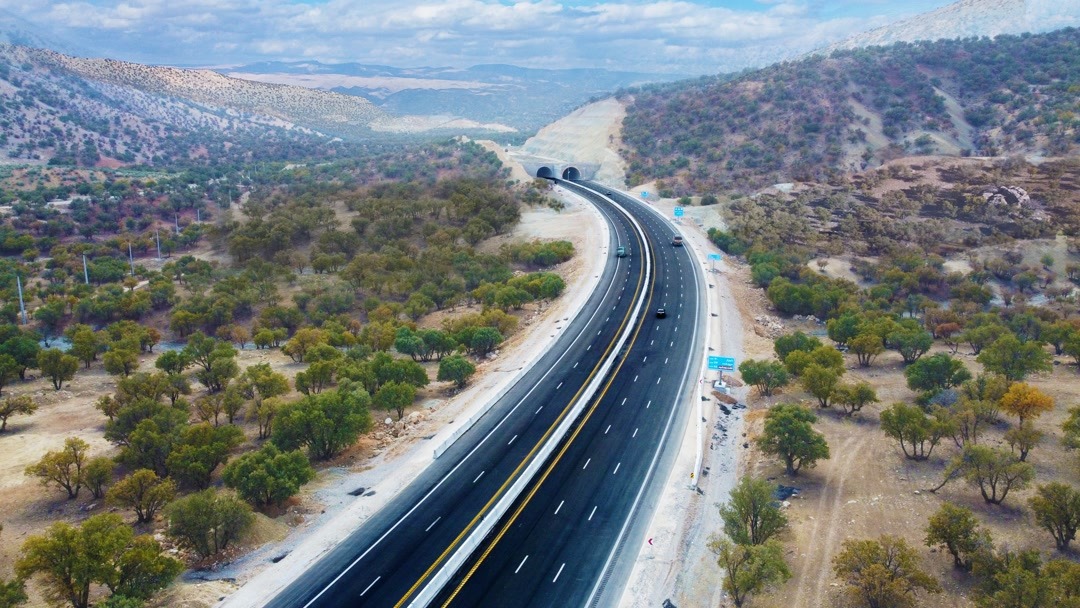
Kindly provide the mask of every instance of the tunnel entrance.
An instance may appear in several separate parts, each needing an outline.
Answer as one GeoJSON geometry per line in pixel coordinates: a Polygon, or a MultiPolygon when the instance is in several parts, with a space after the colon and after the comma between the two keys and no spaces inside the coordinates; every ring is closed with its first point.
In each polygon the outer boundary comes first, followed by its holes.
{"type": "Polygon", "coordinates": [[[536,177],[540,178],[553,179],[555,178],[554,170],[550,167],[546,166],[542,166],[537,170],[536,177]]]}
{"type": "Polygon", "coordinates": [[[562,173],[562,178],[567,180],[574,181],[581,179],[581,174],[579,170],[575,167],[571,166],[566,168],[562,173]]]}

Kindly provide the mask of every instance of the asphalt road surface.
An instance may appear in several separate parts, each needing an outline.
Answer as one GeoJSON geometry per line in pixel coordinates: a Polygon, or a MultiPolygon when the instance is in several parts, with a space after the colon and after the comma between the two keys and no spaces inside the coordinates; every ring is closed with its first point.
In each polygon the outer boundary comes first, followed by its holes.
{"type": "MultiPolygon", "coordinates": [[[[644,245],[631,229],[629,221],[610,207],[600,207],[611,226],[610,256],[618,245],[627,246],[632,254],[606,266],[598,287],[578,317],[570,321],[555,344],[496,405],[404,491],[280,593],[267,605],[275,607],[344,606],[407,606],[517,478],[563,418],[582,390],[596,375],[605,356],[610,355],[619,334],[629,327],[635,296],[650,288],[644,276],[641,252],[644,245]]],[[[681,321],[674,314],[665,323],[664,337],[681,321]]],[[[661,370],[662,344],[656,343],[656,369],[661,370]]],[[[646,314],[647,326],[639,334],[650,333],[654,319],[646,314]]],[[[651,436],[655,432],[642,427],[639,437],[651,436]]],[[[649,394],[669,385],[664,383],[648,389],[649,394]]],[[[627,460],[625,474],[637,468],[627,460]]],[[[689,333],[691,321],[686,319],[683,331],[689,333]]],[[[583,255],[598,255],[598,252],[579,252],[583,255]]],[[[636,345],[635,357],[643,351],[636,345]]],[[[674,299],[675,292],[662,297],[674,299]]],[[[653,426],[643,419],[640,425],[653,426]]]]}
{"type": "MultiPolygon", "coordinates": [[[[700,304],[700,281],[687,248],[672,246],[673,228],[633,198],[614,193],[609,195],[635,214],[655,248],[655,279],[648,310],[620,367],[583,418],[582,423],[495,530],[440,595],[434,606],[485,607],[615,606],[640,548],[648,519],[659,496],[694,398],[694,372],[700,364],[702,337],[698,335],[700,304]],[[660,306],[666,310],[665,319],[654,316],[660,306]]],[[[608,190],[593,185],[601,194],[608,190]]]]}

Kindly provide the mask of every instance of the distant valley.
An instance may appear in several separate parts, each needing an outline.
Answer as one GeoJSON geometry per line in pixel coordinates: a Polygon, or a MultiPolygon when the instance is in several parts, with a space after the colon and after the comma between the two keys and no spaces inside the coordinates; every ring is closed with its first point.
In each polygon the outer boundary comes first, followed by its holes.
{"type": "Polygon", "coordinates": [[[458,117],[488,125],[504,125],[520,132],[531,132],[554,121],[590,100],[606,96],[619,89],[653,83],[674,81],[686,77],[677,75],[610,71],[601,69],[533,69],[507,65],[480,65],[462,69],[442,67],[401,68],[353,63],[327,64],[316,62],[262,62],[237,67],[219,68],[219,72],[237,78],[320,89],[363,97],[390,114],[400,116],[445,116],[458,117]]]}

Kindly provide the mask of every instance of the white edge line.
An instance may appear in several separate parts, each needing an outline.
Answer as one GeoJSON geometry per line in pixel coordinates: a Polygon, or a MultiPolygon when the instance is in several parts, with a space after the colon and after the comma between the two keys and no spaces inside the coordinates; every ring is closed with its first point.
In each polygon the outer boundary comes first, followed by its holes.
{"type": "MultiPolygon", "coordinates": [[[[588,327],[599,314],[599,307],[590,317],[579,333],[567,348],[522,398],[475,446],[408,511],[369,547],[343,570],[310,600],[302,608],[309,608],[331,587],[343,577],[385,539],[415,511],[473,455],[510,417],[553,370],[584,334],[584,329],[588,327]]],[[[525,370],[494,398],[489,406],[463,427],[465,431],[472,427],[493,405],[513,388],[528,371],[525,370]]],[[[602,301],[609,297],[616,282],[612,281],[602,301]]],[[[448,440],[446,449],[464,433],[463,432],[448,440]]],[[[614,349],[612,353],[617,353],[619,349],[614,349]]]]}
{"type": "MultiPolygon", "coordinates": [[[[626,343],[634,332],[634,328],[642,314],[648,290],[643,290],[638,299],[631,316],[631,320],[604,362],[600,370],[583,392],[567,416],[518,478],[475,528],[466,540],[459,544],[458,548],[408,605],[411,608],[426,608],[435,598],[449,580],[497,524],[517,499],[584,411],[585,407],[602,384],[626,343]]],[[[638,234],[646,241],[644,231],[636,218],[617,203],[612,203],[635,228],[638,234]]],[[[653,263],[651,253],[645,253],[644,284],[648,284],[653,278],[653,263]]]]}
{"type": "MultiPolygon", "coordinates": [[[[585,602],[585,606],[591,606],[596,601],[601,585],[604,581],[604,573],[610,569],[616,554],[637,511],[646,488],[654,473],[663,447],[666,445],[669,432],[678,408],[674,407],[670,411],[661,441],[657,443],[657,448],[645,478],[636,495],[630,511],[622,526],[591,593],[585,602]]],[[[681,402],[689,376],[690,365],[684,372],[683,379],[675,403],[681,402]]],[[[691,344],[695,342],[697,337],[699,324],[695,324],[694,335],[691,344]]],[[[695,264],[695,257],[687,251],[691,264],[695,264]]],[[[705,299],[698,284],[699,297],[705,299]]],[[[698,282],[698,273],[694,272],[695,282],[698,282]]],[[[652,209],[646,205],[640,205],[644,208],[652,209]]],[[[699,318],[703,314],[699,308],[699,318]]]]}

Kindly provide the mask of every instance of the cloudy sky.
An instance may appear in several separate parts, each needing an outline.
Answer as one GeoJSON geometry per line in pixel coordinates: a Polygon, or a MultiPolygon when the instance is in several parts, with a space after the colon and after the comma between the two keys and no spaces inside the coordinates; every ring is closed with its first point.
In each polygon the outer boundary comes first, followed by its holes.
{"type": "Polygon", "coordinates": [[[588,67],[687,74],[715,73],[757,65],[803,52],[867,29],[950,4],[950,0],[639,0],[600,2],[589,0],[200,0],[0,0],[0,8],[33,24],[37,30],[93,54],[140,62],[179,65],[231,65],[260,60],[303,60],[374,63],[398,66],[467,66],[485,63],[507,63],[529,67],[588,67]]]}

